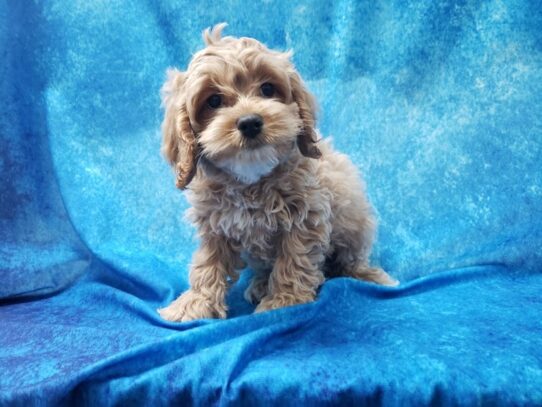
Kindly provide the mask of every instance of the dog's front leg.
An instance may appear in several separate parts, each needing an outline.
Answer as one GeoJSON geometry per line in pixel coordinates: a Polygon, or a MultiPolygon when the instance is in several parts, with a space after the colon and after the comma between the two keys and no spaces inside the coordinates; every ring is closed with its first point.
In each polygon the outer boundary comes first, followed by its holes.
{"type": "Polygon", "coordinates": [[[234,250],[226,239],[215,235],[206,236],[194,256],[190,276],[191,288],[182,294],[167,307],[159,310],[160,315],[165,319],[171,321],[188,321],[206,318],[226,318],[227,307],[225,301],[225,297],[228,286],[228,276],[235,281],[236,275],[234,269],[239,254],[234,250]]]}
{"type": "Polygon", "coordinates": [[[320,268],[323,262],[326,243],[326,230],[311,230],[295,229],[283,236],[282,242],[279,243],[278,255],[269,278],[268,294],[263,297],[255,312],[260,312],[287,306],[310,302],[314,300],[318,288],[324,281],[324,275],[320,268]]]}

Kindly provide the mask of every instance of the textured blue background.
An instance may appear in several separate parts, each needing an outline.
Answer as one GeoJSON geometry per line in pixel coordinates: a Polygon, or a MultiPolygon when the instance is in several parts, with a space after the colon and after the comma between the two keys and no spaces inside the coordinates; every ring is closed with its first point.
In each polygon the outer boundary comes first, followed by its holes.
{"type": "Polygon", "coordinates": [[[155,405],[185,401],[201,404],[263,400],[330,402],[389,404],[542,404],[542,5],[537,1],[306,2],[204,2],[0,1],[0,398],[0,404],[151,402],[155,405]],[[197,244],[193,230],[181,217],[187,205],[159,151],[161,111],[158,93],[168,66],[186,67],[192,53],[202,47],[201,29],[222,21],[230,22],[226,34],[255,37],[274,48],[295,50],[294,62],[321,104],[319,126],[323,134],[333,136],[336,148],[349,154],[363,173],[381,224],[372,260],[404,283],[395,290],[346,279],[326,282],[316,303],[257,315],[242,298],[246,276],[230,294],[230,320],[173,324],[161,321],[155,312],[187,287],[188,263],[197,244]]]}

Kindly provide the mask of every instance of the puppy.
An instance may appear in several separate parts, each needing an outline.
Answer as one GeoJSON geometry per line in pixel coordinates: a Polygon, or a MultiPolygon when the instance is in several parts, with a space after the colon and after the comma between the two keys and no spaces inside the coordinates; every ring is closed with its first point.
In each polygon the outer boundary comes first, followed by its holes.
{"type": "Polygon", "coordinates": [[[346,276],[386,285],[397,285],[382,269],[369,267],[368,259],[375,232],[375,221],[356,168],[346,156],[334,151],[328,142],[321,141],[315,127],[315,102],[290,60],[291,54],[273,51],[251,38],[220,37],[225,24],[220,24],[202,33],[207,47],[195,54],[186,71],[170,70],[161,92],[166,114],[163,123],[163,154],[175,169],[177,188],[188,189],[186,195],[191,207],[187,216],[197,226],[201,243],[193,258],[190,275],[190,288],[167,307],[158,312],[169,321],[186,321],[204,318],[225,318],[227,311],[225,297],[228,287],[238,279],[239,270],[248,265],[254,273],[244,298],[257,305],[256,313],[313,301],[325,277],[346,276]]]}

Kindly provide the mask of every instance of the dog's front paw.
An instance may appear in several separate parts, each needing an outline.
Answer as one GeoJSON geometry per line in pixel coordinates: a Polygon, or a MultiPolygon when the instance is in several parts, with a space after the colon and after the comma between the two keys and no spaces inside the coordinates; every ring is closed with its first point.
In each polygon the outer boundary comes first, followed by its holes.
{"type": "Polygon", "coordinates": [[[299,296],[290,295],[277,294],[273,295],[267,295],[263,297],[259,305],[256,307],[255,312],[258,313],[280,308],[290,306],[302,304],[314,301],[315,295],[311,294],[297,295],[299,296]]]}
{"type": "Polygon", "coordinates": [[[180,296],[168,306],[157,311],[163,319],[174,322],[184,322],[198,319],[215,318],[226,318],[227,309],[225,304],[209,298],[199,293],[192,290],[188,290],[180,296]]]}

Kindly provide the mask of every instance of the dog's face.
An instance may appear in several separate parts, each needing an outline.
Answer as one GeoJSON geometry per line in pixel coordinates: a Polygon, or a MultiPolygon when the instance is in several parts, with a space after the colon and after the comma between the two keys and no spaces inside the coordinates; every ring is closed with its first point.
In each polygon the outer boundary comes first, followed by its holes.
{"type": "Polygon", "coordinates": [[[278,165],[289,157],[294,148],[298,148],[304,155],[315,158],[321,154],[315,145],[316,137],[314,130],[314,102],[289,59],[290,54],[271,51],[254,39],[246,38],[219,37],[224,25],[218,25],[211,31],[203,32],[207,47],[194,56],[186,72],[170,71],[168,80],[163,89],[163,97],[166,113],[163,125],[164,139],[163,151],[177,171],[177,186],[184,189],[194,175],[198,157],[203,156],[213,164],[243,183],[251,184],[268,174],[278,165]]]}

